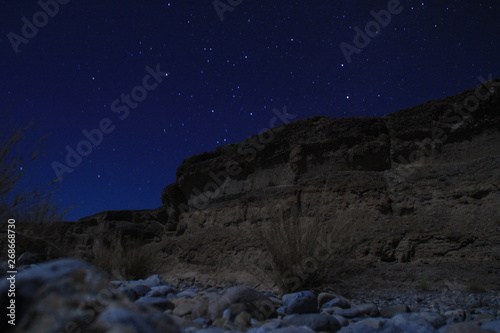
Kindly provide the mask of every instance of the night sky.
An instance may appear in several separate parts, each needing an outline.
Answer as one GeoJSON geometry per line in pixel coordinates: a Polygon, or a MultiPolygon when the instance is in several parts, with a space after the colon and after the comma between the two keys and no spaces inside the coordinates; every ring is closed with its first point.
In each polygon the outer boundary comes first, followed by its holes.
{"type": "Polygon", "coordinates": [[[290,120],[320,115],[335,117],[381,116],[434,99],[456,94],[480,84],[480,78],[500,77],[500,1],[410,1],[380,0],[305,1],[222,0],[218,1],[76,1],[60,0],[24,1],[0,1],[0,83],[1,131],[34,119],[38,126],[25,138],[23,149],[30,151],[38,138],[50,134],[45,143],[46,154],[24,167],[25,181],[44,186],[60,176],[57,199],[61,207],[74,206],[65,220],[73,220],[105,210],[157,208],[161,205],[160,196],[164,187],[175,181],[176,169],[188,156],[214,150],[217,146],[238,142],[269,127],[275,113],[286,108],[290,120]],[[71,168],[67,162],[68,149],[87,154],[70,158],[71,168]],[[366,26],[371,37],[354,39],[366,26]],[[378,24],[371,12],[380,13],[378,24]]]}

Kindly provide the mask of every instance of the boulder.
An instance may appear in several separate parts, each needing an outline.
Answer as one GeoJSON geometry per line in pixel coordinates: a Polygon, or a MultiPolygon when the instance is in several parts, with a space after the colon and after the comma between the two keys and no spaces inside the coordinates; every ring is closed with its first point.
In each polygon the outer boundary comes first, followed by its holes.
{"type": "Polygon", "coordinates": [[[333,317],[328,315],[315,313],[310,313],[306,314],[301,314],[284,319],[284,322],[289,325],[296,326],[306,326],[310,328],[315,331],[330,332],[337,332],[341,328],[341,324],[333,317]]]}
{"type": "Polygon", "coordinates": [[[313,313],[318,311],[318,304],[316,295],[310,291],[301,291],[295,293],[287,294],[282,297],[283,304],[286,310],[285,310],[287,314],[294,314],[313,313]]]}
{"type": "MultiPolygon", "coordinates": [[[[179,332],[179,329],[162,312],[150,307],[140,306],[129,301],[115,286],[103,272],[81,261],[70,259],[61,259],[55,261],[39,264],[16,275],[16,326],[7,326],[6,320],[0,321],[0,332],[61,332],[65,331],[106,332],[113,332],[117,329],[124,331],[135,331],[156,333],[163,332],[179,332]]],[[[7,295],[8,282],[3,279],[0,283],[0,290],[3,295],[7,295]]],[[[0,300],[5,308],[9,300],[3,296],[0,300]]]]}

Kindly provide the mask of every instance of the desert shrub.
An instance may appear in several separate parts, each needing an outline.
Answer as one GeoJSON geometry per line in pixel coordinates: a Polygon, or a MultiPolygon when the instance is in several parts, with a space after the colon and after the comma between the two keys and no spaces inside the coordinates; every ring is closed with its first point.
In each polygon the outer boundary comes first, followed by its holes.
{"type": "Polygon", "coordinates": [[[0,135],[0,219],[3,221],[12,218],[19,222],[36,223],[61,221],[66,212],[61,212],[54,198],[57,188],[53,182],[44,187],[20,185],[20,180],[26,176],[23,170],[39,156],[42,151],[40,147],[45,138],[39,139],[36,143],[32,153],[27,156],[21,152],[20,146],[27,132],[33,130],[33,124],[31,123],[23,127],[18,127],[9,132],[3,131],[0,135]]]}
{"type": "Polygon", "coordinates": [[[327,263],[331,261],[332,255],[332,246],[326,222],[317,215],[312,217],[302,215],[296,208],[279,205],[275,209],[269,210],[269,221],[261,228],[260,236],[270,256],[272,269],[271,277],[278,287],[284,293],[293,292],[311,286],[325,278],[327,263]]]}
{"type": "Polygon", "coordinates": [[[101,240],[95,240],[93,248],[93,259],[91,262],[94,266],[98,267],[112,275],[116,279],[122,280],[141,279],[146,278],[154,273],[156,273],[160,265],[160,260],[156,252],[153,248],[143,244],[139,240],[131,239],[125,239],[121,240],[117,237],[110,242],[106,244],[101,240]]]}
{"type": "Polygon", "coordinates": [[[67,212],[61,211],[54,197],[56,193],[55,190],[50,190],[46,188],[35,188],[30,190],[26,189],[20,190],[13,190],[9,196],[3,198],[0,202],[0,209],[2,212],[2,218],[5,219],[13,218],[17,221],[25,223],[49,223],[62,221],[66,213],[67,212]]]}
{"type": "Polygon", "coordinates": [[[31,225],[29,228],[19,228],[16,231],[16,247],[23,250],[23,252],[29,252],[35,254],[41,261],[46,261],[63,257],[68,257],[72,255],[68,251],[63,249],[59,243],[60,237],[58,233],[60,230],[57,223],[46,223],[42,224],[31,225]]]}
{"type": "MultiPolygon", "coordinates": [[[[64,229],[60,227],[60,223],[45,223],[41,224],[32,224],[28,226],[24,226],[16,227],[16,240],[17,256],[19,256],[26,252],[29,252],[36,255],[41,261],[46,261],[63,257],[71,257],[75,253],[70,253],[67,247],[62,246],[60,243],[61,237],[68,237],[63,233],[64,229]]],[[[0,261],[7,260],[7,249],[8,243],[5,241],[7,238],[6,234],[0,233],[0,261]]]]}

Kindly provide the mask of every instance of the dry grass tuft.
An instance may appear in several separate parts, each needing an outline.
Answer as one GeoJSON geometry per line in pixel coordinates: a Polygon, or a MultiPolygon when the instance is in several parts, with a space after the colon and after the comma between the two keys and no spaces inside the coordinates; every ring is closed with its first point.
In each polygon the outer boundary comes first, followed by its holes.
{"type": "Polygon", "coordinates": [[[54,182],[44,187],[37,187],[22,185],[18,182],[26,176],[23,170],[39,156],[42,150],[40,146],[46,138],[42,138],[38,140],[33,149],[33,153],[27,155],[21,152],[20,146],[25,137],[26,133],[33,129],[33,124],[31,123],[23,127],[19,127],[7,133],[0,133],[0,219],[4,221],[12,218],[19,222],[32,223],[45,223],[61,221],[67,212],[61,212],[54,198],[57,188],[53,186],[54,182]]]}
{"type": "Polygon", "coordinates": [[[283,293],[293,292],[313,285],[325,277],[326,265],[332,258],[332,248],[326,223],[317,216],[313,217],[304,216],[295,208],[284,208],[282,204],[269,212],[270,221],[261,228],[261,237],[271,258],[271,263],[273,271],[271,277],[283,293]]]}
{"type": "Polygon", "coordinates": [[[30,190],[15,191],[7,198],[3,198],[0,201],[0,209],[2,212],[2,218],[12,218],[19,222],[28,223],[50,223],[62,221],[67,212],[68,211],[61,211],[55,199],[55,189],[51,191],[46,188],[37,188],[30,190]]]}
{"type": "Polygon", "coordinates": [[[112,275],[114,279],[123,280],[127,280],[144,279],[157,272],[161,263],[160,255],[152,248],[142,244],[139,240],[131,239],[125,239],[121,241],[117,238],[110,244],[104,245],[103,242],[98,240],[94,241],[93,252],[94,257],[91,263],[112,275]]]}

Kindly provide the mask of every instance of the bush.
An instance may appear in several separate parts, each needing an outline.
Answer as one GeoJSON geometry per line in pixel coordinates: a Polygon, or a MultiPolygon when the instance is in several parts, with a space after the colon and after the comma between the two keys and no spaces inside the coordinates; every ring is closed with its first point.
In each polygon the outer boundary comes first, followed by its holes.
{"type": "Polygon", "coordinates": [[[34,254],[42,261],[46,261],[63,257],[71,257],[74,253],[68,253],[67,249],[65,250],[58,244],[60,237],[58,232],[64,230],[59,228],[60,224],[58,223],[45,223],[43,224],[38,224],[32,225],[28,228],[18,228],[16,231],[16,247],[24,252],[29,252],[34,254]]]}
{"type": "Polygon", "coordinates": [[[40,155],[40,150],[39,146],[45,138],[38,140],[30,157],[26,158],[19,150],[19,146],[23,139],[26,133],[30,131],[33,127],[32,123],[23,127],[19,127],[9,133],[0,134],[0,219],[3,221],[12,218],[19,222],[36,223],[61,221],[66,212],[60,212],[59,208],[54,199],[57,188],[53,187],[53,183],[44,187],[24,188],[19,185],[19,181],[25,176],[23,169],[40,155]]]}
{"type": "Polygon", "coordinates": [[[332,259],[332,248],[326,222],[317,216],[309,217],[302,214],[295,208],[285,208],[279,204],[276,209],[269,211],[270,221],[261,228],[261,237],[271,258],[272,272],[272,278],[283,293],[293,292],[313,285],[323,280],[326,273],[326,263],[332,259]]]}
{"type": "Polygon", "coordinates": [[[157,272],[160,264],[160,260],[153,248],[143,245],[139,240],[129,239],[120,240],[119,238],[116,238],[110,243],[105,246],[103,240],[95,240],[93,248],[93,259],[91,263],[95,266],[100,268],[119,280],[127,280],[144,279],[157,272]]]}

